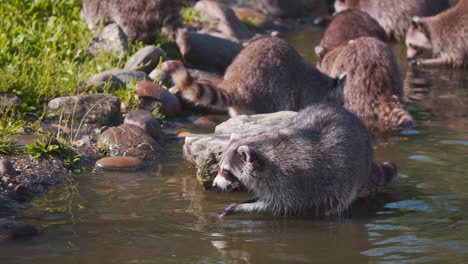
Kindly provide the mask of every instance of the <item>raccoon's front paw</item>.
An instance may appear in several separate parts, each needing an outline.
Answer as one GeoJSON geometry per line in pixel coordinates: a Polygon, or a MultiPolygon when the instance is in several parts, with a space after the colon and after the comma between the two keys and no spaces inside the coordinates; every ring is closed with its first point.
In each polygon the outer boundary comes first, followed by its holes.
{"type": "Polygon", "coordinates": [[[220,214],[220,217],[223,217],[227,215],[231,215],[235,213],[237,208],[238,204],[234,203],[224,209],[223,213],[220,214]]]}

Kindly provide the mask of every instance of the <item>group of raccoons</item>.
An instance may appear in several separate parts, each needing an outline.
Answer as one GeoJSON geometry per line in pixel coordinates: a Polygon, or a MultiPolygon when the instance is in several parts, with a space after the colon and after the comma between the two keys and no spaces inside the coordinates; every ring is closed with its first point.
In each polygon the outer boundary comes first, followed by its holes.
{"type": "Polygon", "coordinates": [[[212,185],[228,191],[241,185],[252,193],[255,199],[227,207],[221,215],[244,213],[262,213],[278,215],[338,215],[348,209],[352,202],[389,183],[397,174],[396,165],[388,162],[381,163],[373,161],[373,155],[370,131],[392,131],[412,127],[413,119],[404,106],[402,74],[388,42],[406,40],[407,56],[411,64],[466,66],[468,62],[468,0],[461,0],[450,9],[448,0],[335,0],[336,13],[323,33],[320,44],[315,50],[319,59],[317,67],[308,63],[285,41],[277,37],[262,37],[252,42],[242,50],[227,69],[222,80],[216,82],[194,78],[179,60],[164,62],[164,70],[172,79],[181,97],[194,103],[220,110],[226,110],[232,116],[247,114],[269,113],[286,110],[300,111],[287,127],[253,136],[237,138],[233,137],[219,164],[219,172],[212,185]],[[427,59],[417,59],[422,51],[432,51],[435,57],[427,59]]]}

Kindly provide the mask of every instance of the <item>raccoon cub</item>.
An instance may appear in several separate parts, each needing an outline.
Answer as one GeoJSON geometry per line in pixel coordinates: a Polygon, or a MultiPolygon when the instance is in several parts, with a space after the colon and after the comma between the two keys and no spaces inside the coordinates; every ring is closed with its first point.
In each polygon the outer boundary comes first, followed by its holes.
{"type": "Polygon", "coordinates": [[[348,45],[339,47],[333,50],[326,55],[320,64],[320,69],[331,76],[338,76],[343,73],[347,73],[347,79],[344,90],[344,106],[359,117],[366,122],[369,128],[380,132],[400,129],[410,127],[414,121],[411,116],[405,109],[402,102],[403,90],[403,80],[395,57],[391,49],[383,42],[375,38],[369,37],[363,37],[350,41],[348,45]]]}
{"type": "Polygon", "coordinates": [[[82,0],[81,18],[87,22],[90,28],[94,28],[101,23],[116,23],[122,28],[129,38],[134,39],[141,40],[145,42],[150,43],[155,41],[159,32],[162,32],[171,37],[175,36],[176,29],[180,23],[180,16],[179,12],[180,0],[82,0]]]}
{"type": "Polygon", "coordinates": [[[376,19],[386,32],[388,38],[398,41],[404,41],[406,32],[410,25],[412,16],[431,16],[437,14],[450,7],[449,6],[448,0],[335,0],[335,8],[336,12],[339,12],[349,8],[357,9],[366,12],[376,19]]]}
{"type": "Polygon", "coordinates": [[[189,101],[220,110],[229,110],[231,116],[242,114],[254,114],[275,112],[283,110],[292,110],[297,111],[312,103],[327,99],[334,100],[342,104],[342,90],[346,77],[333,79],[322,73],[313,66],[304,61],[294,48],[285,41],[276,37],[268,37],[255,40],[242,50],[227,69],[221,82],[217,84],[206,81],[197,81],[191,77],[180,61],[170,61],[165,63],[163,67],[165,71],[172,79],[181,95],[189,101]]]}
{"type": "Polygon", "coordinates": [[[320,42],[320,46],[315,49],[317,55],[319,60],[331,50],[339,46],[347,44],[351,40],[361,37],[367,36],[370,37],[374,37],[386,42],[387,40],[384,29],[380,26],[378,22],[366,13],[361,11],[352,9],[353,10],[346,10],[335,15],[324,31],[320,42]]]}
{"type": "Polygon", "coordinates": [[[338,215],[347,209],[355,199],[389,183],[396,175],[396,166],[390,163],[374,163],[370,136],[366,128],[356,116],[340,106],[323,102],[314,104],[299,112],[288,127],[237,140],[231,141],[220,162],[218,174],[212,185],[228,191],[237,186],[243,186],[255,196],[253,200],[227,207],[220,216],[241,213],[264,213],[278,215],[338,215]]]}
{"type": "Polygon", "coordinates": [[[406,36],[407,56],[409,60],[414,60],[419,53],[424,50],[431,50],[436,57],[435,58],[413,61],[417,64],[437,65],[444,64],[450,64],[454,66],[467,66],[468,62],[468,0],[460,0],[454,7],[436,16],[419,18],[414,16],[411,26],[408,31],[406,36]]]}

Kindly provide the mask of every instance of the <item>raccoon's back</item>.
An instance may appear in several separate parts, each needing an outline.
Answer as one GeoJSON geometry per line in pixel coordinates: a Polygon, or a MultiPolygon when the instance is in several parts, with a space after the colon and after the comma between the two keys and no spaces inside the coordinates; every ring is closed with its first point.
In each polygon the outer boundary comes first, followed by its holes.
{"type": "MultiPolygon", "coordinates": [[[[293,47],[292,47],[285,41],[276,37],[269,37],[267,38],[262,38],[253,42],[243,49],[226,71],[222,87],[230,94],[246,104],[256,107],[257,113],[268,112],[272,112],[282,110],[299,110],[302,95],[304,89],[312,90],[316,87],[325,87],[331,84],[329,79],[314,67],[306,63],[293,47]]],[[[317,95],[312,97],[320,98],[326,96],[320,93],[320,89],[317,89],[317,95]]]]}

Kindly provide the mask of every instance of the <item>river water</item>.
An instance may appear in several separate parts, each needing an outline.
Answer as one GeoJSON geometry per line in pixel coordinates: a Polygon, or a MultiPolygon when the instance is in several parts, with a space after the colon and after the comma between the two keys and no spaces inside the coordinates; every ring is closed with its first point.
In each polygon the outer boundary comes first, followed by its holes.
{"type": "MultiPolygon", "coordinates": [[[[145,172],[133,173],[87,172],[70,179],[69,184],[51,191],[33,202],[30,208],[22,212],[17,218],[43,227],[43,233],[36,238],[1,242],[0,263],[188,263],[468,263],[468,70],[425,68],[409,69],[404,58],[405,47],[396,45],[394,49],[406,78],[405,91],[411,112],[418,121],[415,127],[388,139],[375,141],[376,158],[380,160],[394,160],[400,168],[400,178],[373,200],[356,203],[348,217],[316,219],[306,218],[279,218],[247,215],[230,217],[220,220],[213,216],[231,203],[248,199],[248,194],[205,192],[197,185],[194,170],[182,162],[180,141],[168,145],[166,156],[159,166],[145,172]]],[[[318,42],[321,33],[305,29],[288,36],[289,41],[312,63],[316,62],[312,49],[318,42]]]]}

